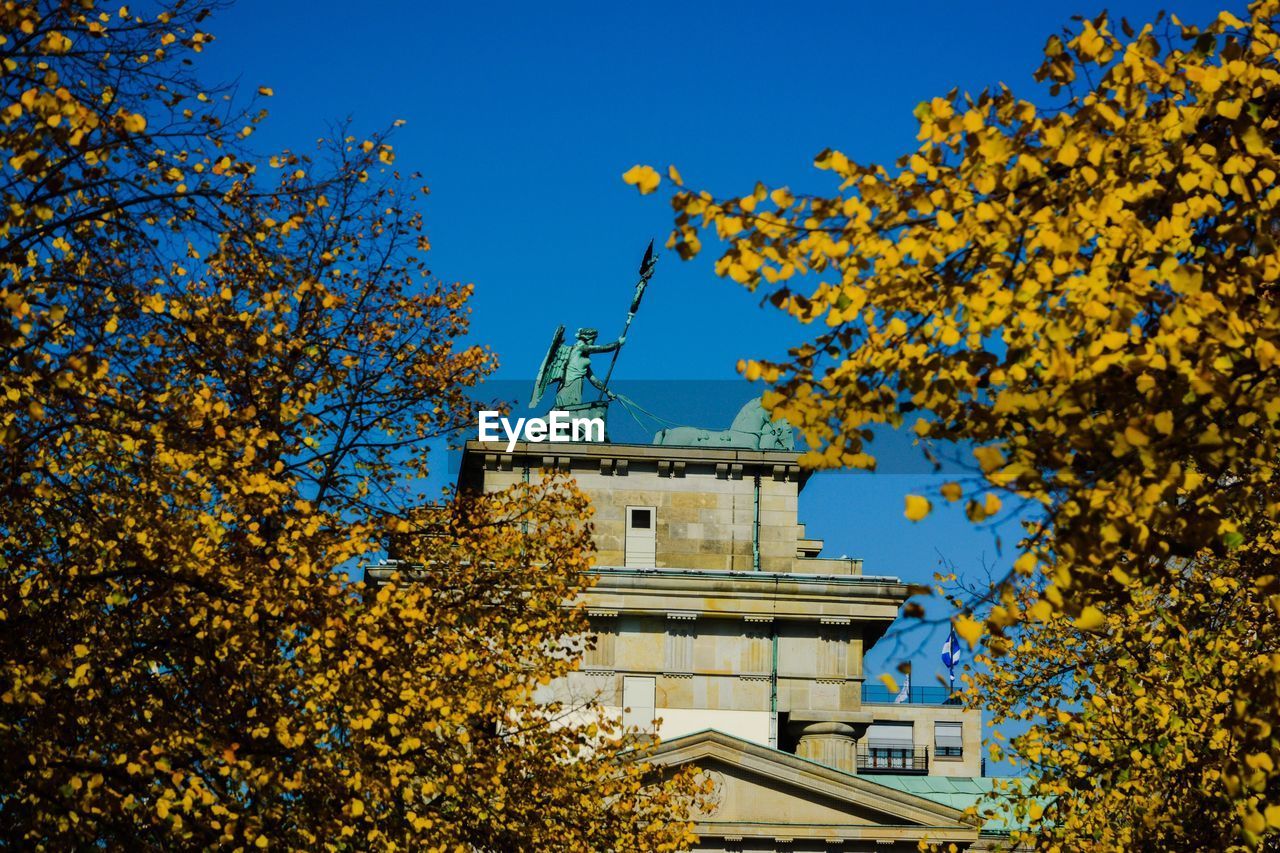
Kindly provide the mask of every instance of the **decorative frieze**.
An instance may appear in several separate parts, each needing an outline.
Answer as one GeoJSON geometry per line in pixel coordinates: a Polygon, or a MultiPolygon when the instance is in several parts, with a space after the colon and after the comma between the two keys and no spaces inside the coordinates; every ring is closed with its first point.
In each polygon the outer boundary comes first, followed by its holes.
{"type": "Polygon", "coordinates": [[[683,674],[692,673],[694,666],[694,639],[696,635],[696,622],[698,614],[693,612],[669,612],[667,616],[667,629],[664,674],[683,674]]]}
{"type": "Polygon", "coordinates": [[[566,473],[570,471],[571,458],[566,456],[541,456],[541,467],[546,470],[566,473]]]}
{"type": "Polygon", "coordinates": [[[682,461],[660,460],[658,463],[658,474],[662,477],[672,477],[681,478],[685,476],[686,462],[682,461]]]}
{"type": "Polygon", "coordinates": [[[616,611],[595,610],[588,612],[592,631],[595,639],[594,646],[586,650],[583,663],[586,668],[600,670],[612,670],[616,663],[617,626],[616,611]]]}
{"type": "Polygon", "coordinates": [[[484,467],[488,470],[493,471],[498,470],[507,471],[511,471],[513,467],[513,456],[509,454],[497,454],[489,453],[484,455],[484,467]]]}
{"type": "Polygon", "coordinates": [[[625,476],[628,474],[629,465],[628,460],[624,459],[612,458],[605,457],[600,459],[600,472],[602,475],[625,476]]]}
{"type": "Polygon", "coordinates": [[[822,618],[819,627],[819,640],[817,670],[816,674],[820,680],[842,680],[847,676],[849,642],[848,638],[850,619],[822,618]]]}
{"type": "Polygon", "coordinates": [[[757,674],[770,672],[772,668],[772,616],[748,616],[744,618],[745,625],[745,639],[742,645],[741,670],[743,674],[757,674]]]}

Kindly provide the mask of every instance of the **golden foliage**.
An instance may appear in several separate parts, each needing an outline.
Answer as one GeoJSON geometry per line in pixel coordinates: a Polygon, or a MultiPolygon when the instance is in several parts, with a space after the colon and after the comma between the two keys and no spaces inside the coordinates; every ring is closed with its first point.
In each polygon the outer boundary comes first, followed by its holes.
{"type": "Polygon", "coordinates": [[[607,721],[577,723],[535,703],[535,690],[576,664],[560,638],[583,629],[581,614],[561,606],[578,591],[591,554],[583,498],[556,480],[422,511],[428,443],[462,428],[470,412],[466,395],[495,365],[486,349],[457,344],[467,325],[469,287],[432,282],[425,264],[418,193],[406,190],[385,137],[334,139],[309,157],[286,151],[262,165],[242,147],[259,119],[200,89],[180,63],[211,40],[198,26],[207,9],[179,3],[153,17],[49,0],[0,8],[0,194],[0,339],[7,365],[0,377],[0,651],[0,845],[18,848],[558,849],[674,849],[690,841],[685,809],[697,792],[687,774],[664,779],[628,757],[607,721]],[[345,575],[394,534],[405,558],[426,567],[416,582],[371,589],[345,575]]]}
{"type": "MultiPolygon", "coordinates": [[[[691,258],[708,230],[724,244],[715,269],[817,330],[783,362],[744,361],[745,375],[773,384],[763,403],[802,431],[812,467],[875,466],[863,444],[868,428],[922,418],[920,441],[975,448],[974,488],[964,488],[968,517],[981,523],[1010,506],[1038,508],[1013,571],[993,590],[993,606],[956,629],[985,650],[971,682],[973,699],[993,703],[997,717],[1034,723],[1012,746],[1033,774],[1018,806],[1046,850],[1256,848],[1280,826],[1280,742],[1271,727],[1280,716],[1276,461],[1280,456],[1280,186],[1280,32],[1276,2],[1255,2],[1246,21],[1225,13],[1203,28],[1165,18],[1137,30],[1102,16],[1049,41],[1038,74],[1058,106],[1046,110],[1004,88],[972,96],[953,93],[919,105],[919,148],[893,166],[856,164],[838,150],[823,151],[814,163],[838,184],[827,196],[803,197],[761,184],[738,199],[678,188],[670,247],[691,258]]],[[[921,517],[929,505],[909,497],[907,517],[921,517]]],[[[940,495],[956,501],[963,491],[951,482],[940,495]]]]}

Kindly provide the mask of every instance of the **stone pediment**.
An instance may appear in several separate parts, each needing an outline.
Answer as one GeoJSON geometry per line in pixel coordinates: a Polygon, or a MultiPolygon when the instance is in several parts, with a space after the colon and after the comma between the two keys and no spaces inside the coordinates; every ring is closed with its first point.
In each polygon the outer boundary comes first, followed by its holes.
{"type": "Polygon", "coordinates": [[[776,750],[713,730],[705,730],[660,744],[649,756],[654,763],[674,767],[693,763],[717,782],[716,808],[697,818],[697,831],[707,849],[718,849],[715,840],[744,843],[750,849],[759,849],[751,844],[775,844],[801,840],[833,845],[830,849],[851,850],[847,843],[874,843],[876,850],[913,849],[923,837],[934,843],[954,843],[963,848],[978,841],[978,832],[959,810],[776,750]]]}

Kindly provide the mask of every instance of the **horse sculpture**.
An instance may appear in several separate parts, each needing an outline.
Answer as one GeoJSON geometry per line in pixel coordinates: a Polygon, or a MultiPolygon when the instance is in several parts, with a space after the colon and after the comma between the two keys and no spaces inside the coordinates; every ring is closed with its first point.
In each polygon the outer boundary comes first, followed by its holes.
{"type": "Polygon", "coordinates": [[[714,431],[691,427],[675,427],[662,430],[655,435],[653,443],[657,445],[676,446],[703,446],[760,450],[795,450],[795,441],[792,429],[785,421],[771,419],[758,398],[754,399],[742,407],[727,430],[714,431]]]}

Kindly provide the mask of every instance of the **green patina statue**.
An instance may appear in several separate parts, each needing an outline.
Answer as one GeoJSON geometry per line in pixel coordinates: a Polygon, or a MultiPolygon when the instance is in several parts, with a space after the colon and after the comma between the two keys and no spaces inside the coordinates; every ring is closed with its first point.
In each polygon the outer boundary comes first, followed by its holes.
{"type": "MultiPolygon", "coordinates": [[[[552,409],[567,412],[577,417],[606,419],[610,401],[618,400],[630,406],[635,406],[608,389],[613,368],[654,270],[657,258],[651,241],[640,264],[639,277],[621,335],[612,343],[598,344],[598,330],[580,327],[572,344],[565,343],[565,325],[558,326],[537,375],[529,405],[535,409],[553,386],[556,390],[552,409]],[[613,352],[613,357],[603,380],[597,379],[592,369],[591,356],[613,352]],[[593,387],[600,393],[595,400],[588,399],[593,387]]],[[[758,398],[742,407],[727,430],[715,431],[683,426],[661,430],[654,436],[653,443],[658,445],[727,447],[760,450],[795,450],[794,430],[784,421],[771,419],[758,398]]]]}
{"type": "Polygon", "coordinates": [[[583,328],[578,330],[575,343],[564,344],[564,325],[557,329],[536,380],[530,406],[534,408],[552,385],[557,386],[557,391],[552,408],[557,410],[580,411],[585,407],[593,407],[599,402],[610,396],[606,384],[597,379],[591,368],[591,355],[618,351],[626,340],[625,335],[609,344],[597,344],[598,333],[595,329],[583,328]],[[600,390],[600,400],[589,402],[584,397],[589,385],[600,390]]]}
{"type": "Polygon", "coordinates": [[[657,258],[651,240],[640,265],[639,276],[622,333],[615,342],[597,345],[598,333],[595,329],[579,328],[574,344],[564,343],[564,325],[558,327],[537,376],[529,406],[534,408],[553,385],[557,390],[552,409],[570,412],[576,416],[606,418],[609,401],[616,398],[608,389],[608,384],[619,353],[654,270],[657,258]],[[597,379],[591,369],[591,356],[611,352],[613,356],[603,382],[597,379]],[[586,399],[590,386],[599,390],[599,397],[594,400],[586,399]]]}
{"type": "Polygon", "coordinates": [[[758,399],[753,399],[742,407],[727,430],[714,431],[690,427],[673,427],[659,431],[654,437],[653,443],[657,445],[678,446],[702,446],[738,448],[758,450],[781,450],[790,451],[795,449],[795,439],[792,427],[783,420],[772,420],[758,399]]]}

